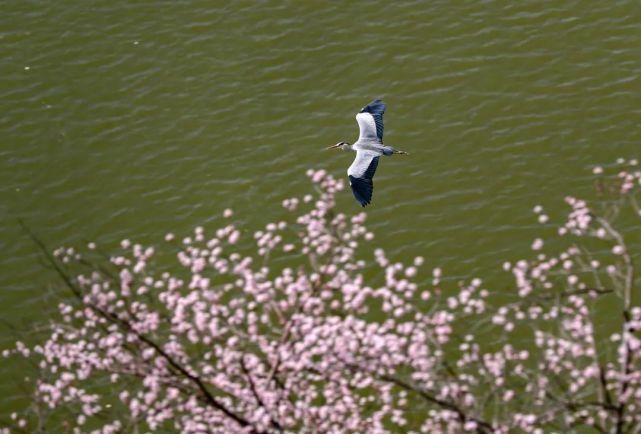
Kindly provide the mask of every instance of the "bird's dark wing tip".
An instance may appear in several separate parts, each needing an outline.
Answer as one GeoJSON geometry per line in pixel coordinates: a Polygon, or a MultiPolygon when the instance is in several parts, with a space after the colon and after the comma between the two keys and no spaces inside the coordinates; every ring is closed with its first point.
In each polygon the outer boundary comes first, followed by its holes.
{"type": "Polygon", "coordinates": [[[383,114],[385,111],[386,106],[385,105],[381,99],[374,99],[374,100],[364,107],[362,108],[360,112],[362,113],[367,112],[365,113],[378,114],[383,114]]]}
{"type": "Polygon", "coordinates": [[[349,175],[348,178],[349,178],[350,186],[354,195],[354,196],[361,206],[364,207],[370,203],[372,198],[373,190],[373,183],[371,179],[361,178],[357,178],[353,176],[349,175]]]}

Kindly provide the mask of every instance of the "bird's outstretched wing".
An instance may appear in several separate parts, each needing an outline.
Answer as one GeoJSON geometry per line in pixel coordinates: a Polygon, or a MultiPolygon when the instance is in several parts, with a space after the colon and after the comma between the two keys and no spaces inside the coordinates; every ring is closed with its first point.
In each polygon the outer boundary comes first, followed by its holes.
{"type": "Polygon", "coordinates": [[[373,191],[373,179],[379,160],[379,155],[373,152],[364,150],[358,150],[355,159],[347,171],[351,189],[357,201],[364,207],[371,202],[373,191]]]}
{"type": "Polygon", "coordinates": [[[360,130],[359,140],[374,140],[378,139],[382,144],[383,138],[384,125],[383,122],[383,116],[386,106],[381,100],[376,99],[360,110],[356,117],[360,130]]]}

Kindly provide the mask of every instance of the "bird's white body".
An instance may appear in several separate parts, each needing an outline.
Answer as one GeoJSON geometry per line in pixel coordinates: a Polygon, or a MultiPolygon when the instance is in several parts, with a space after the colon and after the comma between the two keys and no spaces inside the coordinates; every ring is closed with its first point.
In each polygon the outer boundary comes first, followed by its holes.
{"type": "Polygon", "coordinates": [[[383,145],[383,115],[385,111],[385,104],[379,99],[373,101],[362,109],[356,116],[360,131],[358,140],[352,145],[344,142],[340,142],[332,147],[356,152],[356,157],[348,169],[347,173],[354,196],[363,207],[370,203],[373,192],[373,177],[378,165],[379,157],[383,155],[406,154],[402,151],[398,151],[392,147],[383,145]]]}

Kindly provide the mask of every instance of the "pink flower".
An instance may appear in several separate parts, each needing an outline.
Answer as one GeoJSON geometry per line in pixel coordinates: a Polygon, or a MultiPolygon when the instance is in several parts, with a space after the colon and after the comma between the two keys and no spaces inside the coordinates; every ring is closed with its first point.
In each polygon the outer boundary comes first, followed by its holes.
{"type": "Polygon", "coordinates": [[[532,250],[538,251],[539,250],[543,247],[543,240],[539,238],[536,238],[532,244],[531,246],[532,250]]]}
{"type": "Polygon", "coordinates": [[[240,232],[238,230],[234,230],[229,236],[228,241],[231,244],[236,244],[240,236],[240,232]]]}

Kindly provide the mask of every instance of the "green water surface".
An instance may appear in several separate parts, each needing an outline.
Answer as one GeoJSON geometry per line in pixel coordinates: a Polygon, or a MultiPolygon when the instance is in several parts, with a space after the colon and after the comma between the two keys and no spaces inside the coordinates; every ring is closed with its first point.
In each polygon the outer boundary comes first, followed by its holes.
{"type": "MultiPolygon", "coordinates": [[[[376,245],[384,247],[393,259],[408,260],[419,254],[426,257],[426,267],[441,266],[451,279],[500,275],[500,263],[527,255],[533,237],[554,235],[554,222],[565,213],[564,195],[590,195],[593,164],[613,163],[617,157],[638,158],[641,141],[641,9],[639,2],[479,1],[404,1],[332,2],[310,1],[184,1],[168,2],[82,1],[12,1],[4,3],[0,28],[0,317],[17,329],[2,328],[0,340],[3,349],[32,323],[47,320],[44,293],[58,287],[54,276],[39,263],[36,250],[17,224],[21,218],[51,246],[95,241],[109,251],[123,238],[156,245],[168,231],[184,236],[197,225],[216,227],[223,209],[232,207],[246,237],[266,223],[286,215],[279,203],[286,197],[311,192],[304,173],[307,168],[325,168],[337,176],[344,176],[352,155],[323,153],[321,149],[340,140],[354,141],[358,131],[353,113],[376,96],[387,102],[385,142],[412,154],[383,160],[379,166],[373,203],[367,210],[376,245]],[[541,227],[530,209],[543,204],[553,221],[541,227]]],[[[0,360],[0,416],[19,405],[14,398],[25,370],[22,364],[0,360]]],[[[338,198],[338,209],[349,214],[361,211],[347,190],[338,198]]]]}

